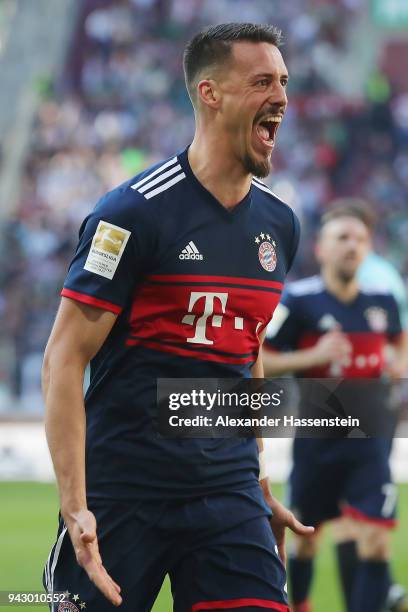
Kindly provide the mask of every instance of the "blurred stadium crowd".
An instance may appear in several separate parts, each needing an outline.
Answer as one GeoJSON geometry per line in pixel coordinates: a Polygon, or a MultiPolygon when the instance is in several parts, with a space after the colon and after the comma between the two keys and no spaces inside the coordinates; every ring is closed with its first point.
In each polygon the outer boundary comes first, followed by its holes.
{"type": "Polygon", "coordinates": [[[295,207],[303,223],[303,239],[294,274],[298,276],[314,272],[311,245],[318,217],[335,197],[358,194],[371,202],[381,220],[377,249],[397,265],[404,276],[408,276],[406,237],[408,233],[408,96],[380,65],[359,86],[359,92],[347,85],[354,67],[348,62],[348,73],[340,59],[351,55],[349,29],[362,10],[365,0],[256,0],[82,0],[79,16],[63,73],[46,87],[33,129],[18,208],[2,229],[5,253],[0,278],[0,321],[1,325],[0,386],[11,390],[18,406],[31,411],[38,410],[39,374],[42,354],[58,303],[60,288],[76,242],[79,225],[101,194],[147,166],[185,147],[193,135],[193,115],[185,90],[181,65],[182,50],[187,39],[203,26],[227,20],[269,22],[281,26],[286,40],[283,52],[290,71],[290,103],[274,155],[274,172],[268,181],[275,191],[295,207]]]}

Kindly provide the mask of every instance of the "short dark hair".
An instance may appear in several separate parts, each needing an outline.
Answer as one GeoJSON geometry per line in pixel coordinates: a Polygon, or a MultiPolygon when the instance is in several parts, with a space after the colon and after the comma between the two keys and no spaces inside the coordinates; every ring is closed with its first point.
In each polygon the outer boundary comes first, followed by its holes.
{"type": "Polygon", "coordinates": [[[322,216],[320,222],[320,229],[322,229],[326,224],[335,219],[347,217],[353,217],[365,224],[370,233],[374,231],[377,219],[375,214],[365,200],[358,198],[341,198],[333,202],[331,206],[322,216]]]}
{"type": "Polygon", "coordinates": [[[281,31],[276,26],[265,24],[241,23],[225,23],[209,27],[195,35],[188,43],[185,49],[183,57],[183,64],[186,86],[192,100],[195,100],[195,79],[202,69],[211,66],[218,66],[230,60],[233,42],[246,41],[255,43],[266,42],[278,47],[281,45],[282,37],[281,31]]]}

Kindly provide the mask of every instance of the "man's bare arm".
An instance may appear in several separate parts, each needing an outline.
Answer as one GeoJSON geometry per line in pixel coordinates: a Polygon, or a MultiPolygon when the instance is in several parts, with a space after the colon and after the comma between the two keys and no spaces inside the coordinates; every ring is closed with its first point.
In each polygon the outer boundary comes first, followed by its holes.
{"type": "Polygon", "coordinates": [[[390,361],[386,365],[385,371],[395,380],[406,377],[408,374],[408,331],[404,330],[398,337],[397,341],[390,345],[389,344],[390,354],[390,361]]]}
{"type": "Polygon", "coordinates": [[[59,492],[61,512],[72,541],[78,562],[87,572],[90,578],[109,600],[116,605],[120,604],[119,588],[108,575],[103,567],[98,549],[95,517],[87,510],[85,472],[85,444],[86,422],[83,393],[84,373],[87,365],[103,344],[116,320],[116,315],[63,297],[46,350],[42,374],[43,391],[46,408],[45,418],[47,439],[56,474],[59,492]]]}
{"type": "Polygon", "coordinates": [[[344,334],[339,330],[333,330],[323,335],[313,347],[309,348],[296,350],[289,352],[278,352],[267,350],[263,350],[263,363],[265,372],[265,376],[278,376],[286,373],[301,371],[335,362],[340,362],[348,356],[352,348],[350,343],[344,334]]]}

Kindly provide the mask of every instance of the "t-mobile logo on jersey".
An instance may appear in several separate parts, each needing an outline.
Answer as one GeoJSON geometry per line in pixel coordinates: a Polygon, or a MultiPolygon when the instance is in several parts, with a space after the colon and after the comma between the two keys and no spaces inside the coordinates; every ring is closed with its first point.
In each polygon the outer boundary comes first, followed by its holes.
{"type": "MultiPolygon", "coordinates": [[[[192,313],[194,307],[197,302],[202,299],[204,300],[203,304],[204,308],[201,316],[193,314],[187,314],[182,318],[182,323],[190,325],[195,325],[195,336],[187,338],[187,342],[211,345],[215,342],[207,338],[206,333],[208,319],[212,317],[209,323],[212,327],[221,328],[228,298],[228,293],[221,293],[191,292],[188,309],[188,313],[192,313]],[[220,306],[222,314],[213,314],[217,304],[221,305],[220,306]]],[[[243,318],[239,317],[234,317],[234,329],[243,330],[243,318]]]]}

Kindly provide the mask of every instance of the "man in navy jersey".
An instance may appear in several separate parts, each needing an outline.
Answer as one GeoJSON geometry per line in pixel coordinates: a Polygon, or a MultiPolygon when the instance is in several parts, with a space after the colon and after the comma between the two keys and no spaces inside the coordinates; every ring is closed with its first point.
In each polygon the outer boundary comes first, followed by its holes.
{"type": "Polygon", "coordinates": [[[314,530],[304,526],[270,495],[266,474],[259,474],[258,448],[256,439],[212,439],[172,440],[157,436],[154,425],[157,416],[156,381],[162,377],[237,377],[262,376],[261,346],[265,329],[280,298],[284,280],[296,252],[300,228],[294,213],[258,179],[269,174],[276,134],[286,109],[287,70],[278,48],[281,34],[272,26],[245,24],[221,24],[200,33],[186,47],[184,58],[186,83],[197,121],[193,143],[182,152],[134,177],[103,197],[81,227],[79,244],[65,281],[60,309],[47,347],[43,372],[47,437],[57,476],[61,508],[58,538],[45,567],[44,582],[49,591],[66,591],[70,601],[57,609],[108,611],[114,605],[133,612],[150,611],[166,573],[170,575],[175,611],[288,609],[285,590],[284,533],[287,526],[301,536],[314,530]],[[84,370],[90,360],[92,379],[84,401],[82,391],[84,370]]]}
{"type": "MultiPolygon", "coordinates": [[[[400,341],[406,343],[403,350],[407,351],[408,333],[408,298],[404,280],[398,271],[388,260],[374,252],[370,251],[358,269],[357,275],[359,286],[363,291],[367,290],[372,293],[388,291],[393,295],[397,303],[403,334],[400,341]]],[[[331,529],[336,545],[336,554],[339,568],[342,587],[346,601],[350,599],[353,586],[356,565],[358,561],[356,549],[356,525],[351,524],[347,517],[341,517],[332,522],[331,529]]],[[[389,612],[408,612],[408,597],[403,586],[393,581],[390,574],[390,583],[385,610],[389,612]]],[[[364,210],[373,231],[375,227],[375,219],[366,202],[358,198],[340,198],[331,204],[331,206],[346,205],[352,205],[364,210]]]]}
{"type": "MultiPolygon", "coordinates": [[[[320,378],[329,377],[378,379],[386,372],[394,377],[402,376],[407,360],[403,345],[397,304],[391,294],[383,291],[362,291],[355,275],[370,246],[370,225],[363,210],[351,205],[335,207],[323,216],[316,252],[321,268],[321,275],[298,281],[289,287],[268,329],[267,346],[272,350],[264,351],[265,375],[280,375],[287,372],[294,372],[303,377],[320,378]],[[385,363],[384,348],[389,341],[396,345],[395,362],[385,363]]],[[[389,440],[375,439],[334,440],[296,438],[294,444],[294,463],[290,479],[290,504],[300,519],[317,527],[324,522],[342,514],[347,517],[357,537],[358,561],[347,605],[349,612],[380,612],[384,607],[389,585],[389,528],[395,525],[396,491],[391,479],[388,461],[389,440]]],[[[318,548],[318,531],[303,539],[295,538],[294,553],[288,564],[295,612],[308,612],[312,609],[308,597],[312,579],[312,562],[318,548]]],[[[377,397],[364,397],[368,410],[374,410],[377,397]]],[[[307,401],[300,399],[300,411],[307,409],[307,401]]]]}

